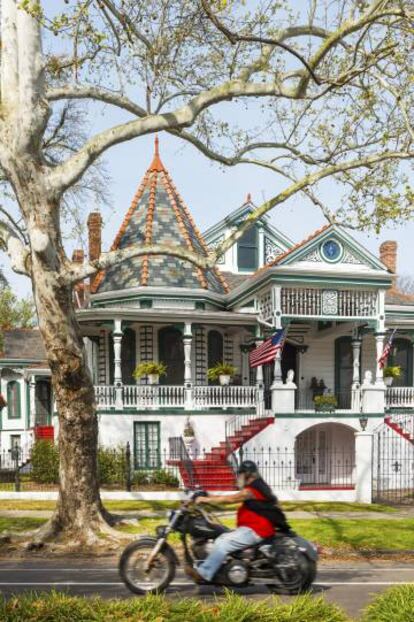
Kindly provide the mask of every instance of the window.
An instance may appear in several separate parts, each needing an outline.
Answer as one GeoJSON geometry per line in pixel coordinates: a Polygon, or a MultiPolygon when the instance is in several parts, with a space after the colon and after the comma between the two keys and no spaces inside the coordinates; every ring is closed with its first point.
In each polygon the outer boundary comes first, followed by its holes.
{"type": "Polygon", "coordinates": [[[158,357],[159,361],[164,363],[167,367],[167,375],[160,378],[160,384],[182,385],[184,381],[184,352],[183,337],[180,330],[172,326],[168,326],[159,330],[158,337],[158,357]]]}
{"type": "Polygon", "coordinates": [[[52,407],[51,386],[50,381],[46,379],[37,380],[35,387],[35,425],[45,426],[50,425],[52,407]]]}
{"type": "Polygon", "coordinates": [[[135,469],[155,469],[160,468],[161,464],[160,455],[160,426],[159,422],[134,422],[134,461],[135,469]]]}
{"type": "Polygon", "coordinates": [[[7,386],[7,395],[8,417],[10,419],[17,419],[21,417],[21,407],[20,390],[20,386],[19,382],[15,381],[10,381],[7,386]]]}
{"type": "Polygon", "coordinates": [[[136,335],[135,330],[128,328],[124,328],[121,346],[121,358],[122,380],[123,384],[129,385],[135,382],[133,376],[136,365],[136,335]]]}
{"type": "Polygon", "coordinates": [[[353,379],[353,356],[352,341],[351,337],[345,336],[336,339],[335,344],[335,391],[339,408],[350,408],[351,404],[351,391],[353,379]]]}
{"type": "Polygon", "coordinates": [[[390,355],[386,364],[388,366],[401,366],[401,375],[393,380],[393,386],[413,386],[413,373],[412,369],[413,357],[413,347],[411,341],[399,338],[394,340],[392,346],[390,355]]]}
{"type": "Polygon", "coordinates": [[[241,270],[256,270],[258,267],[258,242],[257,227],[251,227],[240,239],[237,246],[238,260],[238,268],[241,270]]]}
{"type": "Polygon", "coordinates": [[[223,337],[220,332],[215,330],[211,330],[208,334],[208,366],[209,368],[223,361],[223,337]]]}

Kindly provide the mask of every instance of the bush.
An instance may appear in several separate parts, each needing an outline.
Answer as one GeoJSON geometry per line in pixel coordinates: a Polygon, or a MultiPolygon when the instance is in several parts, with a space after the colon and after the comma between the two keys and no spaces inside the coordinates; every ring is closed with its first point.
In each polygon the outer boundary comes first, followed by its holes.
{"type": "MultiPolygon", "coordinates": [[[[118,600],[110,600],[99,598],[86,598],[70,596],[63,593],[53,592],[49,594],[38,594],[29,593],[10,598],[0,597],[0,619],[4,622],[56,622],[60,621],[73,622],[237,622],[345,622],[348,617],[336,606],[328,603],[322,598],[316,598],[309,596],[301,596],[284,605],[278,597],[262,602],[248,600],[241,596],[227,594],[225,598],[208,603],[193,599],[167,599],[162,596],[148,596],[141,598],[118,600]]],[[[406,618],[407,622],[413,618],[406,618]]]]}
{"type": "Polygon", "coordinates": [[[35,482],[43,484],[51,484],[58,483],[59,479],[59,451],[57,445],[47,440],[38,440],[33,445],[31,453],[32,477],[35,482]]]}
{"type": "Polygon", "coordinates": [[[162,486],[170,488],[179,488],[179,482],[176,476],[164,469],[158,469],[153,471],[144,471],[140,470],[133,473],[132,480],[132,484],[138,487],[155,485],[158,486],[162,486]]]}
{"type": "Polygon", "coordinates": [[[125,485],[126,473],[126,460],[124,448],[120,446],[117,448],[106,448],[100,447],[98,450],[98,469],[100,484],[103,485],[125,485]]]}
{"type": "Polygon", "coordinates": [[[414,585],[407,584],[393,587],[377,597],[365,610],[362,617],[362,622],[414,622],[414,585]]]}

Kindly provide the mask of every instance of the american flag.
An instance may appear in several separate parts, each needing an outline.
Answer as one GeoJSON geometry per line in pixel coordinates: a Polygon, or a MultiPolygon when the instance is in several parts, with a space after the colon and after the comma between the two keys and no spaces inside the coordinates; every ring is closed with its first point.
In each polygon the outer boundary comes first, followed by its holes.
{"type": "Polygon", "coordinates": [[[279,329],[273,336],[266,340],[259,346],[250,352],[249,359],[250,367],[257,367],[274,360],[278,350],[283,350],[285,339],[285,329],[279,329]]]}
{"type": "Polygon", "coordinates": [[[379,367],[382,369],[384,368],[391,350],[392,345],[395,333],[396,333],[396,329],[394,329],[388,338],[388,339],[385,345],[382,353],[378,360],[379,367]]]}

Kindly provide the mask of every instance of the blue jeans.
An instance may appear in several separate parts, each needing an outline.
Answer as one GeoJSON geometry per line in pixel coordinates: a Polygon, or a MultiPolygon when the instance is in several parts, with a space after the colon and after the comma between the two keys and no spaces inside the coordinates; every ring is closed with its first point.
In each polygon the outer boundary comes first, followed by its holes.
{"type": "Polygon", "coordinates": [[[197,566],[197,570],[202,577],[207,581],[211,581],[218,570],[221,566],[227,555],[235,551],[253,546],[259,543],[262,539],[253,529],[246,527],[240,527],[233,531],[224,533],[215,540],[213,548],[211,552],[208,556],[201,564],[197,566]]]}

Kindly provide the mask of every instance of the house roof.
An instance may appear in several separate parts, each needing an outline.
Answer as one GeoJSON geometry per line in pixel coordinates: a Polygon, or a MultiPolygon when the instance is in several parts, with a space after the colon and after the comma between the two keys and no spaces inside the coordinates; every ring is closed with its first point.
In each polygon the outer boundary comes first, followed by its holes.
{"type": "MultiPolygon", "coordinates": [[[[110,250],[122,249],[140,242],[148,244],[165,244],[173,246],[182,246],[191,251],[207,256],[207,246],[191,215],[160,158],[158,138],[156,136],[154,157],[133,199],[110,250]]],[[[92,293],[98,293],[144,286],[204,289],[220,293],[228,291],[227,283],[217,268],[207,269],[197,268],[189,262],[170,256],[142,256],[130,259],[97,275],[92,287],[92,293]]]]}
{"type": "Polygon", "coordinates": [[[46,361],[46,356],[41,336],[38,329],[28,329],[16,328],[2,331],[3,337],[3,350],[0,356],[4,359],[20,360],[25,361],[29,360],[42,362],[46,361]]]}

